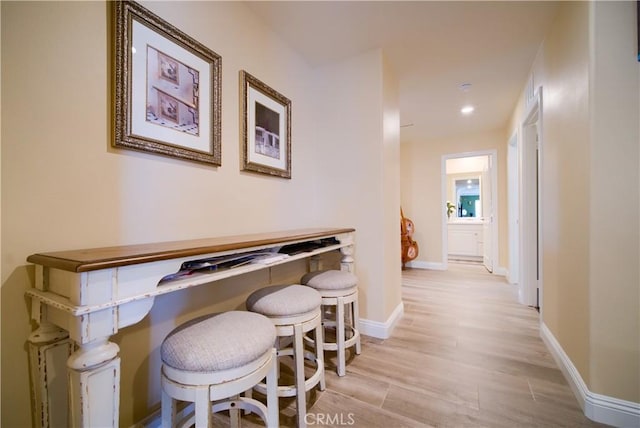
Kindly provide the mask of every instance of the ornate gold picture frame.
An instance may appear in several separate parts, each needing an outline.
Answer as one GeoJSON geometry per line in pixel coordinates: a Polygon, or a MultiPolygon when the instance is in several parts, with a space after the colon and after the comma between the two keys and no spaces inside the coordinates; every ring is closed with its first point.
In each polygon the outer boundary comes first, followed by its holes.
{"type": "Polygon", "coordinates": [[[114,2],[115,26],[115,84],[114,105],[115,133],[113,143],[114,147],[155,153],[176,158],[221,166],[221,57],[211,50],[135,2],[129,1],[114,2]]]}

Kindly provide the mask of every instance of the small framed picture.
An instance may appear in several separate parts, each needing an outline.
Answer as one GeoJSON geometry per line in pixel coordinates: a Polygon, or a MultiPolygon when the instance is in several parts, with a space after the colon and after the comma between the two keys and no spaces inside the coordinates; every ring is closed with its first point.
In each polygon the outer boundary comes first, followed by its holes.
{"type": "Polygon", "coordinates": [[[243,170],[251,171],[291,179],[291,101],[283,95],[276,91],[245,71],[240,71],[242,112],[243,170]]]}
{"type": "Polygon", "coordinates": [[[114,1],[115,15],[115,137],[113,143],[115,147],[149,152],[219,166],[221,162],[221,62],[220,56],[140,5],[131,1],[114,1]]]}

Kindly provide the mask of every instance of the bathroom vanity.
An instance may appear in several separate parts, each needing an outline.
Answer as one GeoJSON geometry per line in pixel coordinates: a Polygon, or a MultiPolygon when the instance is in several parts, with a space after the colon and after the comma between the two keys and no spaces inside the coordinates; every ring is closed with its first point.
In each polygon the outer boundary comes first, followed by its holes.
{"type": "Polygon", "coordinates": [[[449,258],[456,259],[476,260],[481,261],[483,254],[483,223],[482,219],[461,219],[457,218],[447,222],[448,234],[448,252],[449,258]]]}

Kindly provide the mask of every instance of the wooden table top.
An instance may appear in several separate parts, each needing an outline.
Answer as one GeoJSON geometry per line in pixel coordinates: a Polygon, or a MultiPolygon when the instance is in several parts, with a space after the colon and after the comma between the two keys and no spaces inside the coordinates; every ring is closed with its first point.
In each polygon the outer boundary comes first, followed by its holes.
{"type": "Polygon", "coordinates": [[[72,272],[82,272],[164,260],[240,249],[273,244],[279,244],[296,241],[313,240],[356,231],[352,228],[311,228],[265,233],[227,236],[189,240],[97,248],[32,254],[27,258],[28,262],[72,272]]]}

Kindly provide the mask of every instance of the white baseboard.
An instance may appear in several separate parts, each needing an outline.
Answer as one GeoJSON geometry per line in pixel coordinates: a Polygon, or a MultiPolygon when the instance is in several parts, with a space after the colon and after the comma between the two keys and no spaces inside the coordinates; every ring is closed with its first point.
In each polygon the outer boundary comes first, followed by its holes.
{"type": "Polygon", "coordinates": [[[540,334],[542,338],[567,380],[586,416],[591,420],[613,426],[620,427],[640,426],[640,403],[631,402],[591,392],[575,367],[547,326],[543,323],[540,324],[540,334]]]}
{"type": "MultiPolygon", "coordinates": [[[[431,262],[415,260],[407,263],[406,264],[407,267],[419,269],[440,270],[447,270],[447,265],[441,262],[431,262]]],[[[504,267],[496,267],[493,272],[493,274],[506,277],[509,271],[504,267]]]]}
{"type": "Polygon", "coordinates": [[[404,312],[404,306],[402,301],[400,303],[385,322],[379,322],[360,318],[359,323],[359,329],[361,334],[377,338],[384,339],[389,338],[397,322],[401,319],[404,312]]]}
{"type": "Polygon", "coordinates": [[[507,277],[508,273],[508,270],[504,267],[497,267],[493,269],[493,274],[507,277]]]}
{"type": "Polygon", "coordinates": [[[438,262],[433,262],[419,261],[415,260],[407,263],[406,266],[412,268],[422,269],[439,270],[446,270],[446,266],[444,263],[438,262]]]}

